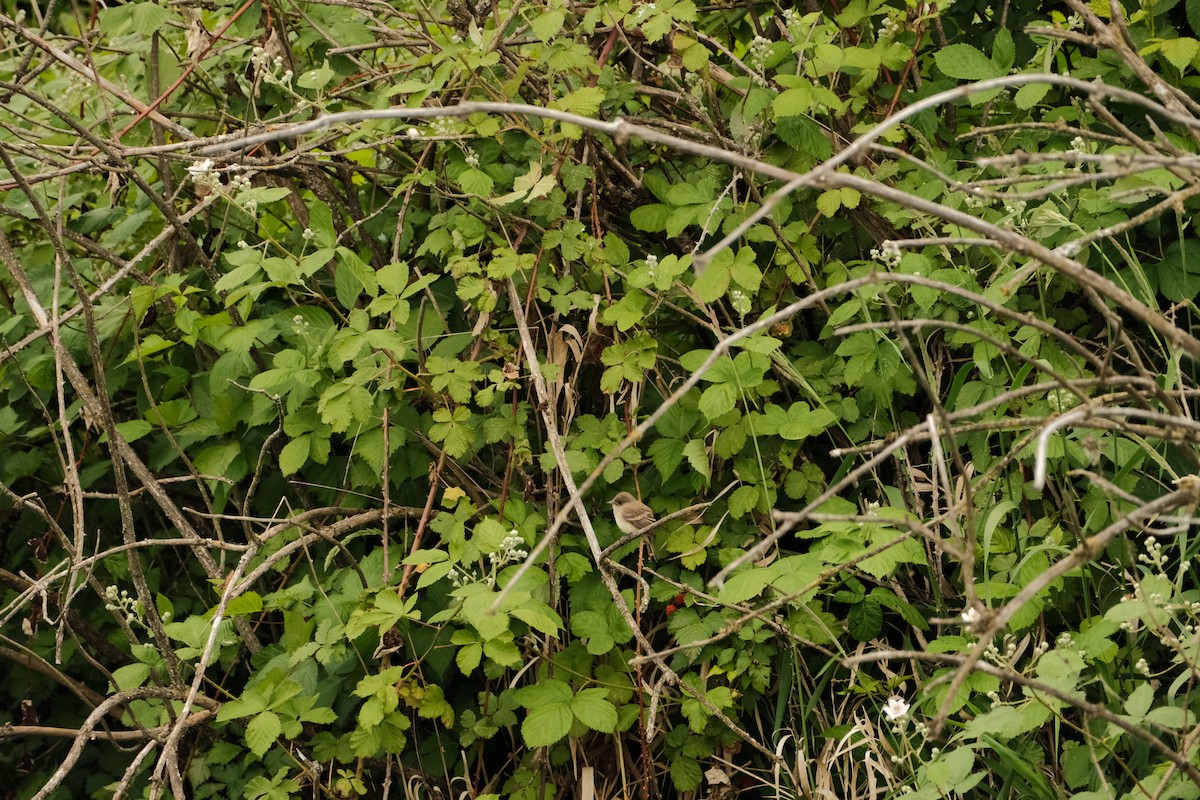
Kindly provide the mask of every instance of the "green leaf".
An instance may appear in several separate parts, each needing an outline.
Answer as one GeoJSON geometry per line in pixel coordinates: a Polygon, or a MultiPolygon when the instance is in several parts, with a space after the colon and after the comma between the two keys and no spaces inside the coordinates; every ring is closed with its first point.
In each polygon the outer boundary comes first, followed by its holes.
{"type": "Polygon", "coordinates": [[[165,25],[171,14],[169,9],[152,2],[143,2],[133,5],[133,12],[130,16],[134,32],[146,37],[158,31],[165,25]]]}
{"type": "Polygon", "coordinates": [[[371,418],[374,400],[370,392],[364,387],[353,382],[353,378],[331,385],[321,396],[317,405],[323,421],[330,425],[334,432],[342,432],[348,430],[352,424],[365,423],[371,418]]]}
{"type": "Polygon", "coordinates": [[[630,212],[630,222],[636,229],[646,232],[659,232],[664,231],[672,210],[669,206],[659,203],[653,203],[637,207],[630,212]]]}
{"type": "Polygon", "coordinates": [[[474,440],[474,429],[469,425],[472,415],[469,409],[460,406],[453,409],[439,408],[432,413],[434,423],[430,428],[430,438],[443,444],[448,455],[457,459],[465,454],[474,440]]]}
{"type": "Polygon", "coordinates": [[[966,724],[963,734],[974,739],[984,735],[990,735],[1002,740],[1007,740],[1040,728],[1052,714],[1051,709],[1042,703],[1031,701],[1019,706],[1000,706],[978,716],[966,724]]]}
{"type": "Polygon", "coordinates": [[[856,639],[861,642],[867,642],[878,636],[882,630],[883,616],[882,608],[879,603],[872,598],[868,597],[850,606],[847,621],[847,631],[856,639]]]}
{"type": "Polygon", "coordinates": [[[710,420],[714,420],[734,409],[738,396],[738,388],[733,382],[728,383],[716,383],[706,389],[702,394],[699,401],[699,410],[710,420]]]}
{"type": "Polygon", "coordinates": [[[618,718],[616,707],[607,698],[608,690],[603,688],[591,688],[580,691],[571,702],[571,709],[575,717],[590,729],[605,733],[611,733],[616,729],[618,718]]]}
{"type": "Polygon", "coordinates": [[[729,507],[732,516],[739,519],[743,517],[757,506],[762,494],[760,487],[753,485],[739,486],[730,496],[729,507]]]}
{"type": "Polygon", "coordinates": [[[549,636],[554,636],[563,628],[562,618],[549,606],[535,599],[530,599],[519,605],[508,609],[509,613],[514,617],[523,621],[539,631],[549,636]]]}
{"type": "Polygon", "coordinates": [[[992,48],[992,61],[999,73],[1006,74],[1012,69],[1015,58],[1015,44],[1012,36],[1007,28],[1000,28],[996,33],[992,48]]]}
{"type": "Polygon", "coordinates": [[[280,451],[279,462],[280,469],[285,476],[293,474],[299,470],[307,461],[310,453],[310,435],[301,435],[288,442],[280,451]]]}
{"type": "Polygon", "coordinates": [[[978,49],[966,43],[957,43],[938,49],[934,55],[935,62],[940,70],[949,77],[962,80],[981,80],[1000,76],[1008,70],[1000,70],[994,62],[978,49]]]}
{"type": "Polygon", "coordinates": [[[1164,40],[1158,43],[1157,48],[1170,63],[1181,73],[1189,67],[1200,53],[1200,41],[1189,37],[1178,37],[1164,40]]]}
{"type": "Polygon", "coordinates": [[[274,743],[282,731],[282,726],[278,716],[270,711],[263,711],[254,717],[247,726],[245,735],[247,744],[254,754],[261,757],[274,743]]]}
{"type": "Polygon", "coordinates": [[[750,567],[735,573],[727,579],[718,594],[718,599],[723,603],[742,603],[759,595],[769,584],[774,571],[768,568],[750,567]]]}
{"type": "Polygon", "coordinates": [[[647,453],[650,457],[664,482],[675,473],[684,455],[684,443],[681,439],[669,438],[662,438],[652,442],[648,448],[647,453]]]}
{"type": "Polygon", "coordinates": [[[670,760],[670,773],[672,781],[676,789],[682,792],[693,792],[700,786],[703,774],[700,764],[693,758],[677,756],[670,760]]]}
{"type": "Polygon", "coordinates": [[[1046,83],[1030,83],[1022,86],[1016,93],[1014,97],[1014,101],[1017,107],[1023,110],[1027,110],[1033,107],[1042,101],[1052,86],[1046,83]]]}
{"type": "Polygon", "coordinates": [[[701,439],[693,439],[684,446],[684,454],[693,469],[705,478],[706,483],[711,480],[712,474],[705,442],[701,439]]]}
{"type": "Polygon", "coordinates": [[[831,189],[823,192],[817,199],[816,203],[818,211],[823,215],[827,217],[833,217],[842,206],[842,199],[841,192],[837,189],[831,189]]]}
{"type": "Polygon", "coordinates": [[[329,66],[327,59],[320,68],[315,69],[302,73],[296,80],[296,84],[301,87],[310,89],[321,90],[331,82],[336,74],[329,66]]]}
{"type": "MultiPolygon", "coordinates": [[[[597,87],[582,87],[569,93],[556,102],[554,106],[579,115],[589,117],[595,116],[599,110],[601,103],[607,94],[607,90],[597,87]]],[[[551,11],[541,16],[559,14],[563,13],[551,11]]]]}
{"type": "Polygon", "coordinates": [[[541,42],[547,43],[560,32],[565,20],[565,15],[563,11],[558,9],[537,9],[533,14],[533,18],[530,22],[530,27],[541,42]]]}
{"type": "MultiPolygon", "coordinates": [[[[814,121],[804,116],[783,116],[776,119],[775,133],[786,143],[795,149],[807,154],[816,160],[824,161],[832,155],[832,145],[819,125],[814,121]]],[[[778,116],[778,104],[776,110],[778,116]]]]}
{"type": "Polygon", "coordinates": [[[927,781],[944,795],[948,794],[967,779],[974,767],[975,753],[968,747],[957,747],[950,750],[942,752],[923,767],[924,776],[927,781]]]}
{"type": "Polygon", "coordinates": [[[464,192],[485,197],[489,197],[494,186],[494,180],[485,172],[476,168],[469,168],[461,173],[458,177],[458,183],[464,192]]]}
{"type": "Polygon", "coordinates": [[[574,720],[572,708],[573,695],[569,685],[558,679],[549,679],[521,689],[517,694],[517,699],[527,710],[527,715],[521,727],[522,735],[528,747],[549,746],[567,735],[574,720]]]}
{"type": "Polygon", "coordinates": [[[136,441],[151,432],[154,429],[150,422],[143,420],[131,420],[121,423],[117,423],[116,427],[122,438],[129,442],[136,441]]]}
{"type": "Polygon", "coordinates": [[[543,176],[541,162],[531,161],[529,165],[529,171],[525,174],[516,178],[514,182],[514,190],[510,193],[494,199],[499,206],[521,201],[527,202],[544,197],[554,189],[557,183],[553,174],[543,176]]]}
{"type": "MultiPolygon", "coordinates": [[[[729,286],[731,275],[731,259],[718,257],[713,260],[694,282],[693,289],[700,300],[707,303],[715,301],[725,295],[729,286]]],[[[725,253],[729,251],[721,251],[725,253]]]]}
{"type": "Polygon", "coordinates": [[[263,611],[263,604],[262,597],[256,592],[251,591],[234,598],[226,605],[225,614],[228,617],[257,613],[263,611]]]}

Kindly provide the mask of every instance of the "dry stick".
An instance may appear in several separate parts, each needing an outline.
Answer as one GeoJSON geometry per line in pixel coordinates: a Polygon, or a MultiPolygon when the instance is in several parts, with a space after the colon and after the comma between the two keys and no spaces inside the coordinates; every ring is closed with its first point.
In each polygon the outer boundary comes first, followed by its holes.
{"type": "MultiPolygon", "coordinates": [[[[72,70],[92,81],[133,109],[146,115],[181,138],[187,140],[196,138],[190,131],[149,107],[106,78],[71,55],[61,50],[43,38],[4,15],[0,15],[0,28],[8,28],[72,70]]],[[[11,185],[0,186],[0,190],[13,188],[11,185]]]]}
{"type": "MultiPolygon", "coordinates": [[[[114,452],[121,458],[151,495],[170,522],[186,537],[202,540],[178,506],[162,488],[157,479],[119,431],[115,429],[110,434],[114,452]]],[[[39,327],[49,328],[50,318],[33,289],[6,236],[0,229],[0,261],[18,283],[39,327]]],[[[65,348],[60,354],[65,374],[78,395],[86,411],[97,419],[102,419],[104,411],[101,400],[94,391],[71,354],[65,348]]],[[[192,551],[209,576],[215,579],[220,578],[218,566],[206,549],[198,547],[192,551]]],[[[239,628],[239,632],[251,652],[257,652],[262,646],[248,629],[239,628]]]]}
{"type": "MultiPolygon", "coordinates": [[[[79,728],[72,746],[56,771],[32,800],[44,800],[62,783],[79,759],[88,740],[92,738],[91,732],[110,711],[133,701],[146,699],[175,700],[180,699],[180,692],[176,689],[152,687],[143,687],[117,693],[107,698],[91,712],[79,728]]],[[[196,701],[205,706],[206,710],[211,711],[217,708],[218,704],[207,698],[200,697],[196,701]]],[[[210,714],[193,717],[193,724],[208,721],[210,714]]]]}
{"type": "MultiPolygon", "coordinates": [[[[1086,701],[1075,695],[1011,670],[1006,670],[983,662],[975,665],[974,669],[1007,681],[1028,687],[1034,691],[1043,693],[1070,705],[1085,714],[1108,722],[1150,745],[1154,749],[1164,756],[1176,767],[1184,771],[1195,785],[1200,786],[1200,770],[1188,760],[1184,753],[1179,752],[1140,726],[1131,722],[1129,717],[1114,713],[1104,706],[1086,701]]],[[[921,660],[962,665],[968,658],[956,654],[919,651],[882,651],[845,658],[843,663],[848,666],[864,663],[888,660],[921,660]]]]}
{"type": "MultiPolygon", "coordinates": [[[[116,474],[121,477],[117,440],[125,442],[116,430],[111,408],[99,398],[108,396],[103,390],[103,379],[99,380],[99,394],[93,394],[70,352],[62,342],[56,311],[48,314],[11,247],[7,237],[0,230],[0,263],[4,264],[24,296],[39,327],[51,329],[51,340],[55,355],[56,380],[61,412],[65,414],[65,387],[61,373],[65,373],[84,403],[85,410],[97,421],[110,437],[110,446],[116,474]]],[[[71,497],[76,539],[71,549],[71,558],[81,558],[83,554],[83,501],[80,487],[71,482],[78,483],[69,431],[65,430],[68,462],[64,466],[68,479],[68,492],[71,497]]],[[[173,682],[179,684],[182,680],[179,661],[156,610],[147,608],[147,622],[173,682]]],[[[131,554],[131,572],[139,598],[144,604],[150,602],[151,597],[144,578],[138,570],[136,561],[131,554]]],[[[132,519],[122,505],[122,531],[127,541],[132,541],[132,519]]],[[[47,223],[46,215],[35,195],[26,188],[27,197],[47,223]]],[[[70,570],[67,594],[74,594],[74,583],[80,568],[75,567],[70,570]]],[[[6,151],[0,150],[0,156],[16,175],[6,151]]],[[[95,349],[94,321],[89,319],[89,330],[92,334],[91,343],[95,349]]],[[[90,308],[84,303],[84,317],[89,317],[90,308]]],[[[128,504],[128,494],[122,494],[122,504],[128,504]]],[[[61,248],[61,239],[56,239],[57,249],[61,248]]],[[[95,364],[97,370],[103,370],[103,364],[95,364]]],[[[62,255],[57,255],[56,262],[61,264],[62,255]]],[[[61,422],[66,425],[67,421],[64,415],[61,422]]]]}
{"type": "MultiPolygon", "coordinates": [[[[339,537],[365,525],[379,522],[385,514],[384,509],[374,509],[349,516],[321,528],[319,532],[309,533],[289,542],[267,556],[241,579],[240,583],[234,588],[233,595],[239,595],[247,591],[262,577],[273,570],[279,562],[319,541],[339,537]]],[[[393,505],[387,509],[386,516],[393,518],[398,517],[419,518],[423,512],[422,508],[393,505]]],[[[297,525],[289,521],[272,527],[258,536],[261,542],[265,542],[297,525]]],[[[322,513],[346,513],[346,509],[316,509],[322,513]]],[[[305,518],[309,512],[297,515],[296,519],[305,518]]]]}
{"type": "MultiPolygon", "coordinates": [[[[744,327],[717,342],[708,358],[698,367],[694,373],[653,412],[635,428],[608,454],[599,463],[604,466],[617,459],[621,453],[646,433],[672,407],[689,391],[700,382],[704,374],[737,342],[792,316],[807,308],[821,303],[839,294],[878,282],[878,276],[867,276],[843,283],[812,294],[787,306],[776,313],[744,327]]],[[[514,585],[556,537],[567,516],[571,513],[572,504],[566,504],[559,512],[551,526],[532,550],[510,583],[514,585]]],[[[603,472],[601,468],[594,470],[579,486],[580,497],[603,472]]],[[[498,609],[498,604],[504,596],[503,590],[493,607],[498,609]]]]}
{"type": "Polygon", "coordinates": [[[260,545],[254,543],[242,556],[233,570],[227,577],[217,605],[213,611],[207,639],[194,668],[195,672],[191,686],[178,712],[178,716],[164,743],[161,755],[156,763],[152,779],[151,800],[157,800],[163,789],[163,772],[166,771],[176,796],[183,796],[183,781],[176,754],[183,733],[188,728],[191,709],[200,697],[200,688],[204,681],[207,667],[212,661],[218,649],[217,641],[228,604],[244,590],[244,585],[237,585],[239,578],[259,552],[260,545]]]}
{"type": "MultiPolygon", "coordinates": [[[[599,574],[620,613],[639,643],[647,653],[654,653],[653,649],[638,625],[608,568],[588,513],[570,470],[563,445],[552,410],[539,359],[526,322],[519,310],[522,306],[514,281],[510,278],[506,282],[509,301],[513,308],[524,353],[539,400],[539,406],[550,446],[569,496],[565,507],[575,507],[599,574]]],[[[653,658],[657,667],[675,683],[691,695],[710,713],[746,742],[773,762],[779,762],[781,758],[741,728],[709,699],[704,692],[698,691],[679,681],[673,670],[660,658],[653,658]]],[[[653,738],[654,722],[652,717],[647,725],[647,738],[653,738]]],[[[544,549],[550,538],[546,535],[539,544],[544,549]]],[[[515,575],[509,583],[510,588],[519,582],[515,575]]]]}
{"type": "Polygon", "coordinates": [[[1095,417],[1142,417],[1161,424],[1167,428],[1189,428],[1197,432],[1200,439],[1200,422],[1193,421],[1180,416],[1173,416],[1141,409],[1113,408],[1092,408],[1086,407],[1069,412],[1046,423],[1038,436],[1035,456],[1034,489],[1040,492],[1045,487],[1046,473],[1047,449],[1049,437],[1060,428],[1095,417]]]}
{"type": "Polygon", "coordinates": [[[1179,489],[1147,503],[1123,516],[1098,533],[1086,539],[1066,556],[1033,579],[1004,606],[992,613],[983,615],[982,620],[971,627],[980,640],[966,657],[952,679],[942,706],[928,727],[931,737],[939,736],[952,707],[956,695],[995,637],[1019,610],[1059,577],[1090,560],[1105,548],[1112,539],[1136,521],[1188,505],[1200,503],[1200,477],[1190,476],[1180,482],[1179,489]]]}
{"type": "MultiPolygon", "coordinates": [[[[689,141],[619,119],[608,123],[554,110],[524,104],[470,102],[448,107],[342,112],[301,124],[284,126],[264,133],[244,137],[230,134],[217,144],[199,148],[200,155],[214,155],[234,149],[318,131],[340,123],[377,119],[420,119],[444,116],[464,116],[476,113],[518,113],[566,122],[612,135],[619,143],[632,136],[783,180],[788,182],[765,200],[761,207],[707,254],[707,259],[727,246],[780,203],[785,195],[800,188],[846,187],[938,217],[992,239],[1010,251],[1036,259],[1106,297],[1196,359],[1200,359],[1200,340],[1171,324],[1108,279],[1094,273],[1075,260],[1011,231],[1007,231],[961,212],[858,177],[832,171],[869,148],[887,130],[911,116],[938,105],[989,90],[1030,83],[1047,83],[1078,90],[1097,98],[1110,97],[1148,109],[1155,114],[1192,128],[1200,127],[1200,121],[1184,113],[1172,111],[1139,94],[1097,82],[1091,83],[1053,74],[1023,74],[987,80],[939,93],[909,106],[859,137],[841,153],[808,173],[800,174],[715,147],[689,141]]],[[[604,469],[651,428],[650,418],[629,433],[613,451],[606,455],[579,488],[586,493],[604,469]]],[[[571,511],[568,505],[557,514],[547,535],[555,535],[571,511]]],[[[663,413],[679,399],[674,397],[658,410],[663,413]]],[[[791,315],[773,315],[772,323],[791,315]]]]}
{"type": "MultiPolygon", "coordinates": [[[[96,290],[87,295],[93,304],[106,294],[177,232],[168,225],[134,256],[112,275],[101,283],[96,290]]],[[[0,365],[21,350],[50,333],[50,328],[39,327],[5,350],[0,351],[0,365]]],[[[214,193],[201,200],[189,210],[178,216],[181,223],[188,222],[215,202],[219,195],[214,193]]],[[[57,317],[62,324],[83,312],[82,304],[78,304],[57,317]]]]}

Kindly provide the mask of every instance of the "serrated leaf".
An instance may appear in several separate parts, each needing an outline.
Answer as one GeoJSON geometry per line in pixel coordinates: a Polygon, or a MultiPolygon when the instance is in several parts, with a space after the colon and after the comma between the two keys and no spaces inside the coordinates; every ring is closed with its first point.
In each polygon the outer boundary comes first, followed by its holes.
{"type": "Polygon", "coordinates": [[[263,601],[261,595],[256,592],[250,591],[232,599],[227,603],[224,614],[228,617],[256,613],[263,610],[263,601]]]}
{"type": "Polygon", "coordinates": [[[711,466],[709,462],[705,442],[701,439],[693,439],[686,444],[684,448],[684,454],[693,469],[704,477],[706,481],[711,480],[711,466]]]}
{"type": "Polygon", "coordinates": [[[772,570],[767,568],[751,567],[735,573],[727,579],[718,594],[718,599],[723,603],[742,603],[759,595],[769,584],[773,574],[772,570]]]}
{"type": "Polygon", "coordinates": [[[567,735],[574,720],[572,709],[573,694],[568,684],[560,680],[550,679],[521,689],[517,697],[518,701],[527,708],[526,718],[522,724],[522,734],[527,746],[534,747],[547,746],[556,742],[567,735]]]}
{"type": "MultiPolygon", "coordinates": [[[[555,103],[558,108],[583,116],[592,117],[596,115],[608,90],[597,87],[584,87],[575,90],[566,95],[555,103]]],[[[556,12],[547,12],[551,15],[556,12]]]]}
{"type": "Polygon", "coordinates": [[[935,62],[939,69],[949,77],[962,80],[980,80],[996,77],[1004,74],[991,59],[975,47],[964,43],[957,43],[938,49],[934,55],[935,62]]]}
{"type": "Polygon", "coordinates": [[[818,196],[816,203],[818,211],[823,215],[827,217],[833,217],[842,206],[842,197],[841,192],[837,189],[829,189],[818,196]]]}
{"type": "Polygon", "coordinates": [[[714,302],[725,294],[729,287],[731,266],[728,260],[715,259],[694,282],[693,289],[700,300],[705,303],[714,302]]]}
{"type": "Polygon", "coordinates": [[[648,448],[647,453],[650,457],[664,482],[674,474],[683,458],[684,450],[684,444],[682,440],[673,438],[662,438],[652,442],[648,448]]]}
{"type": "Polygon", "coordinates": [[[1158,44],[1158,49],[1173,66],[1182,73],[1189,67],[1200,53],[1200,41],[1189,37],[1181,37],[1170,39],[1165,39],[1158,44]]]}
{"type": "Polygon", "coordinates": [[[617,726],[618,718],[616,707],[607,698],[608,690],[603,688],[592,688],[582,690],[575,696],[571,703],[571,709],[576,719],[591,729],[604,733],[612,733],[617,726]]]}
{"type": "Polygon", "coordinates": [[[671,214],[672,210],[669,206],[659,203],[652,203],[635,208],[630,213],[630,223],[639,230],[646,232],[660,232],[665,229],[667,221],[671,214]]]}
{"type": "Polygon", "coordinates": [[[485,197],[489,197],[494,186],[494,181],[487,173],[479,169],[472,168],[462,171],[458,178],[458,183],[464,192],[485,197]]]}
{"type": "Polygon", "coordinates": [[[804,116],[782,116],[776,120],[775,132],[784,142],[795,149],[807,154],[816,160],[827,160],[832,154],[832,146],[821,127],[814,121],[804,116]]]}
{"type": "Polygon", "coordinates": [[[735,408],[738,392],[737,385],[731,383],[716,383],[706,389],[702,394],[699,401],[698,408],[709,420],[714,420],[735,408]]]}
{"type": "Polygon", "coordinates": [[[1015,58],[1015,44],[1012,36],[1007,28],[1001,28],[997,31],[992,48],[992,60],[998,71],[1002,74],[1007,74],[1012,68],[1015,58]]]}
{"type": "Polygon", "coordinates": [[[700,786],[703,774],[700,764],[695,759],[682,756],[675,756],[670,763],[670,774],[675,788],[682,792],[692,792],[700,786]]]}
{"type": "Polygon", "coordinates": [[[255,716],[247,726],[245,735],[247,744],[254,754],[261,757],[274,743],[282,730],[282,726],[278,716],[270,711],[265,711],[255,716]]]}
{"type": "Polygon", "coordinates": [[[531,29],[541,42],[548,43],[561,30],[565,19],[564,11],[557,9],[544,10],[540,9],[534,12],[530,25],[531,29]]]}
{"type": "Polygon", "coordinates": [[[732,516],[740,519],[756,507],[761,496],[761,489],[755,485],[740,486],[730,495],[729,504],[729,509],[732,516]]]}
{"type": "Polygon", "coordinates": [[[860,602],[850,606],[847,621],[847,631],[856,639],[861,642],[869,641],[879,635],[882,630],[883,613],[880,604],[872,598],[867,597],[860,602]]]}
{"type": "Polygon", "coordinates": [[[481,643],[476,642],[464,646],[460,648],[456,656],[456,664],[461,672],[465,675],[470,675],[480,663],[482,659],[483,649],[481,643]]]}

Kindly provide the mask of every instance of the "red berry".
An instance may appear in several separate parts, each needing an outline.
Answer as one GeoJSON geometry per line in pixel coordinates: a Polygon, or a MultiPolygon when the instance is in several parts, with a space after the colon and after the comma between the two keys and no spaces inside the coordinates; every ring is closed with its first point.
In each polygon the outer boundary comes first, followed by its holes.
{"type": "Polygon", "coordinates": [[[669,616],[677,611],[678,611],[678,607],[673,604],[668,604],[665,608],[665,615],[669,616]]]}

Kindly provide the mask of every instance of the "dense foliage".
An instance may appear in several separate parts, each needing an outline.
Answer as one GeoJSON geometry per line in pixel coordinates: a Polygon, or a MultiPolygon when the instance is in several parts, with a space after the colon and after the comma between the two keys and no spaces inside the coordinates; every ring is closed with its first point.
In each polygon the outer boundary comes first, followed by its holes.
{"type": "Polygon", "coordinates": [[[0,0],[0,603],[0,797],[496,797],[685,796],[1164,798],[1200,796],[1200,604],[1190,512],[1200,498],[1196,422],[1200,241],[1189,228],[1200,203],[1200,1],[1068,4],[853,0],[844,4],[406,0],[278,0],[23,4],[0,0]],[[620,536],[607,503],[620,490],[642,497],[665,522],[642,537],[620,536]]]}

